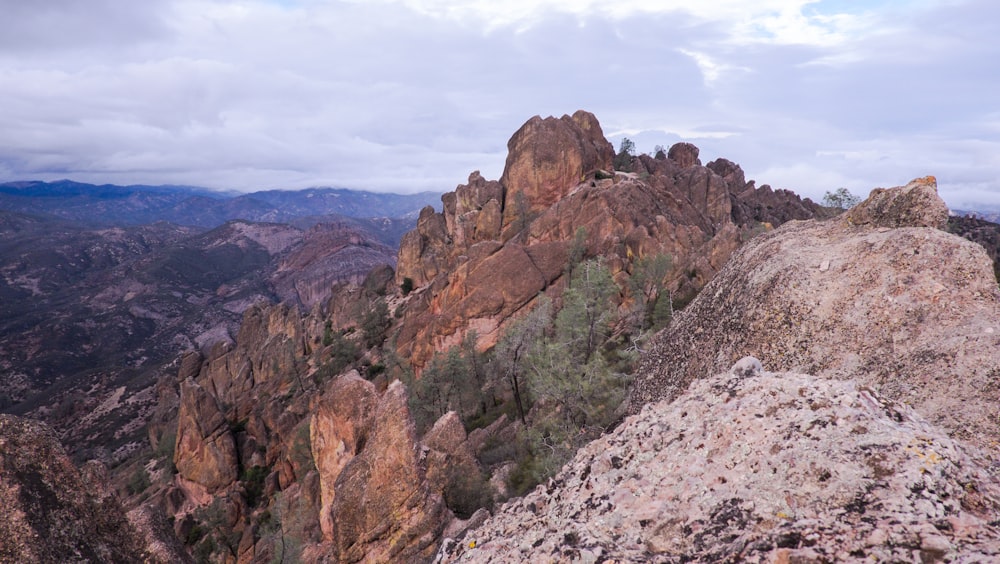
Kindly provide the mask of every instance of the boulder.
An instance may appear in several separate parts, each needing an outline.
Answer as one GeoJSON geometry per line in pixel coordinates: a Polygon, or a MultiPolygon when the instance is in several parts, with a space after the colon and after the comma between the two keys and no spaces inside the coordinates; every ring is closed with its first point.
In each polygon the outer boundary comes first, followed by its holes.
{"type": "Polygon", "coordinates": [[[438,555],[441,562],[617,561],[622,562],[817,562],[892,561],[905,562],[996,561],[1000,556],[1000,534],[993,525],[1000,516],[1000,487],[982,452],[952,438],[904,404],[894,402],[863,385],[788,372],[771,374],[750,360],[733,371],[699,379],[677,399],[650,404],[606,436],[587,445],[553,479],[522,498],[509,501],[481,526],[465,533],[461,543],[445,541],[438,555]]]}
{"type": "Polygon", "coordinates": [[[453,511],[470,516],[477,508],[477,502],[489,499],[486,482],[472,449],[460,418],[456,412],[450,411],[441,417],[425,435],[422,441],[430,450],[427,456],[427,479],[432,490],[442,495],[453,511]]]}
{"type": "Polygon", "coordinates": [[[928,176],[911,181],[904,186],[887,189],[877,188],[872,191],[868,198],[848,211],[845,217],[849,224],[891,228],[904,227],[928,227],[944,229],[948,220],[948,208],[938,195],[937,190],[936,177],[928,176]]]}
{"type": "MultiPolygon", "coordinates": [[[[947,431],[984,446],[1000,439],[1000,431],[994,422],[1000,419],[1000,296],[990,259],[981,246],[931,227],[878,227],[897,220],[870,214],[870,222],[853,226],[839,220],[792,222],[755,238],[737,250],[727,264],[687,308],[676,316],[670,327],[655,337],[639,369],[630,400],[630,412],[637,413],[645,403],[678,396],[696,378],[721,371],[742,356],[753,355],[770,367],[841,379],[855,379],[895,401],[906,402],[947,431]]],[[[886,213],[895,214],[901,208],[889,207],[886,213]]],[[[926,207],[943,209],[940,202],[926,207]]]]}
{"type": "Polygon", "coordinates": [[[695,166],[701,166],[701,162],[698,157],[699,155],[699,148],[692,144],[684,142],[680,142],[671,146],[667,154],[667,158],[675,162],[680,168],[689,168],[695,166]]]}

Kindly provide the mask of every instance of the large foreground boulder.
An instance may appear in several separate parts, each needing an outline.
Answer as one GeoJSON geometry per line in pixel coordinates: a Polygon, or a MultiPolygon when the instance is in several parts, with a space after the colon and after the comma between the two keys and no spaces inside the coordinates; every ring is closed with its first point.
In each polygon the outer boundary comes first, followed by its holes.
{"type": "Polygon", "coordinates": [[[963,445],[901,403],[892,402],[864,385],[800,374],[763,372],[752,358],[733,371],[697,381],[675,401],[659,401],[626,420],[615,432],[586,446],[551,482],[505,505],[480,528],[467,533],[461,542],[446,541],[439,553],[443,561],[508,562],[572,561],[677,562],[832,562],[859,561],[933,562],[954,561],[983,562],[1000,559],[1000,534],[993,525],[1000,516],[1000,489],[995,475],[984,465],[982,451],[963,445]]]}
{"type": "Polygon", "coordinates": [[[658,334],[640,368],[629,404],[634,414],[646,403],[676,397],[696,378],[719,372],[747,354],[761,359],[765,366],[840,379],[853,379],[896,401],[907,403],[954,435],[987,447],[1000,439],[1000,294],[991,261],[981,246],[931,227],[908,225],[924,225],[927,208],[941,209],[941,202],[927,204],[928,182],[919,180],[906,187],[876,193],[849,216],[825,221],[792,222],[747,243],[664,333],[658,334]],[[920,210],[897,205],[909,199],[920,210]],[[859,226],[860,215],[869,219],[859,226]],[[879,202],[897,202],[883,207],[879,202]]]}

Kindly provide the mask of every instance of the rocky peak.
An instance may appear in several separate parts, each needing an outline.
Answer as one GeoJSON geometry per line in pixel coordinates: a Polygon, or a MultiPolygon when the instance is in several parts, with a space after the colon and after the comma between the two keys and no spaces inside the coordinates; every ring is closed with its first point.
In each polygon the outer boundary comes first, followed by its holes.
{"type": "Polygon", "coordinates": [[[667,158],[673,161],[681,168],[689,168],[693,166],[701,166],[701,160],[698,158],[700,150],[694,144],[683,142],[679,142],[671,146],[667,154],[667,158]]]}
{"type": "Polygon", "coordinates": [[[570,189],[598,170],[610,170],[614,151],[612,146],[605,138],[599,122],[593,114],[580,109],[571,116],[541,118],[537,115],[526,122],[508,141],[508,155],[500,184],[505,188],[503,222],[505,226],[515,221],[520,214],[536,212],[546,209],[566,195],[570,189]]]}
{"type": "Polygon", "coordinates": [[[866,560],[920,562],[993,561],[1000,557],[1000,536],[993,525],[1000,516],[1000,486],[980,451],[953,439],[905,405],[887,399],[866,386],[794,373],[768,373],[753,358],[733,370],[699,380],[674,400],[650,404],[610,434],[584,447],[554,479],[524,497],[509,501],[479,528],[468,532],[461,541],[447,540],[438,554],[442,562],[614,561],[713,562],[838,562],[866,560]]]}
{"type": "Polygon", "coordinates": [[[398,356],[409,359],[418,371],[435,352],[460,342],[470,329],[477,332],[481,349],[494,345],[507,321],[532,306],[539,293],[550,288],[555,295],[561,290],[572,245],[584,245],[584,257],[603,256],[620,282],[625,282],[638,258],[660,254],[670,254],[674,268],[663,283],[682,300],[690,298],[711,278],[745,238],[789,219],[808,219],[820,212],[820,207],[789,192],[754,187],[737,164],[721,158],[701,167],[698,148],[685,142],[670,148],[670,158],[637,157],[632,162],[637,172],[605,178],[595,171],[610,170],[613,151],[594,115],[582,111],[558,119],[533,117],[510,138],[506,169],[499,182],[487,181],[476,171],[466,184],[443,196],[444,208],[441,214],[425,207],[415,230],[405,235],[400,246],[396,283],[402,285],[408,278],[415,290],[405,301],[396,341],[398,356]],[[582,231],[586,240],[573,242],[582,231]]]}

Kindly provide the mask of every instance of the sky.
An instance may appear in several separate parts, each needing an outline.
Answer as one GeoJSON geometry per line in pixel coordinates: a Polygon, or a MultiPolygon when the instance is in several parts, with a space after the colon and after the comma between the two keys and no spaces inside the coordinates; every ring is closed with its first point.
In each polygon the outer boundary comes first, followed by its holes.
{"type": "Polygon", "coordinates": [[[697,0],[467,0],[90,0],[0,1],[0,181],[33,179],[125,184],[181,184],[240,191],[331,186],[401,192],[452,190],[476,169],[489,179],[501,176],[509,137],[530,117],[569,114],[582,108],[595,114],[615,148],[628,136],[642,153],[683,140],[699,146],[703,163],[723,156],[741,165],[749,179],[817,199],[841,186],[863,196],[872,188],[902,185],[919,176],[936,175],[942,197],[953,207],[1000,206],[1000,3],[993,0],[697,0]]]}

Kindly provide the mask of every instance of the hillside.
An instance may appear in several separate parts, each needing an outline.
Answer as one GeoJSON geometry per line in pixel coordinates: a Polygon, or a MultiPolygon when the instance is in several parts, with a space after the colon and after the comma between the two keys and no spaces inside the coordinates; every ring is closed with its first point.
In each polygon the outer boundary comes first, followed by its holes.
{"type": "MultiPolygon", "coordinates": [[[[186,356],[175,380],[162,380],[149,434],[158,455],[142,459],[154,480],[146,495],[175,518],[175,530],[197,550],[210,550],[240,562],[279,557],[283,549],[267,521],[280,511],[284,539],[294,539],[295,552],[304,559],[428,561],[442,539],[483,516],[477,510],[513,493],[506,477],[525,460],[520,446],[530,430],[516,415],[515,401],[491,348],[536,306],[539,291],[565,304],[570,279],[591,268],[608,269],[613,289],[606,304],[621,330],[637,331],[646,321],[629,321],[639,299],[627,282],[649,258],[670,253],[669,267],[649,282],[680,302],[696,293],[742,242],[789,219],[811,217],[825,210],[790,193],[748,183],[737,165],[722,159],[701,166],[696,146],[681,143],[660,157],[634,156],[632,173],[611,173],[613,152],[593,115],[578,111],[573,117],[532,119],[511,138],[507,169],[500,181],[489,181],[473,172],[468,183],[443,196],[443,212],[424,208],[415,229],[403,237],[397,272],[376,270],[361,284],[339,286],[320,307],[306,314],[282,304],[248,309],[234,344],[186,356]],[[478,392],[462,383],[484,378],[478,392]]],[[[522,418],[540,425],[547,405],[540,398],[524,402],[522,418]]]]}
{"type": "Polygon", "coordinates": [[[258,301],[283,301],[305,309],[313,308],[335,283],[360,282],[374,266],[394,264],[395,250],[375,240],[368,232],[344,224],[319,224],[306,231],[286,225],[231,222],[210,231],[161,223],[143,226],[94,229],[70,222],[0,212],[2,239],[0,243],[0,375],[0,409],[10,413],[39,417],[51,423],[80,459],[95,457],[115,462],[128,455],[145,436],[144,423],[154,403],[152,387],[164,370],[175,371],[177,355],[187,350],[207,347],[235,337],[244,311],[258,301]]]}
{"type": "Polygon", "coordinates": [[[443,543],[441,561],[520,562],[554,557],[565,561],[776,562],[911,561],[915,562],[992,561],[1000,557],[1000,537],[994,527],[1000,514],[1000,477],[995,464],[1000,292],[984,249],[941,230],[948,217],[931,177],[892,190],[874,190],[869,199],[838,218],[790,223],[744,245],[672,325],[657,335],[638,372],[629,416],[614,432],[586,446],[552,481],[503,506],[482,526],[443,543]]]}

